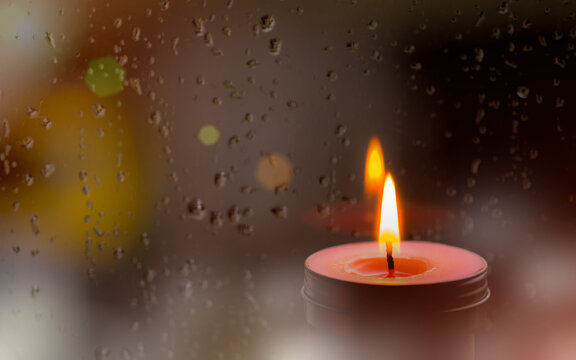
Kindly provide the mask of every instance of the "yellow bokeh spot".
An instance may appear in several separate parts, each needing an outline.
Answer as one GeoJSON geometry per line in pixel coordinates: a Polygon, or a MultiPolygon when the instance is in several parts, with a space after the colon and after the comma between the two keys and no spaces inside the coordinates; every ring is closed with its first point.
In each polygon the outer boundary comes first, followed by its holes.
{"type": "Polygon", "coordinates": [[[273,191],[281,187],[288,185],[291,180],[293,173],[293,167],[289,159],[285,155],[278,153],[271,153],[263,156],[259,159],[256,170],[256,177],[261,185],[268,190],[273,191]]]}
{"type": "Polygon", "coordinates": [[[104,97],[114,95],[122,91],[126,71],[113,57],[109,56],[99,58],[95,59],[90,62],[85,75],[85,83],[93,93],[100,97],[104,97]]]}
{"type": "Polygon", "coordinates": [[[12,124],[10,137],[4,140],[16,145],[23,138],[35,139],[31,148],[13,145],[9,158],[19,166],[1,179],[0,184],[7,189],[18,187],[19,192],[9,191],[0,192],[0,212],[14,228],[22,228],[22,234],[32,235],[36,232],[46,250],[55,251],[58,255],[69,254],[74,258],[95,260],[98,264],[113,260],[112,252],[118,247],[128,252],[135,247],[141,231],[140,227],[146,220],[147,210],[145,202],[150,193],[152,179],[144,171],[150,166],[142,164],[142,151],[130,126],[136,116],[135,109],[124,104],[121,108],[112,99],[101,99],[82,86],[63,86],[44,96],[36,118],[17,121],[12,124]],[[22,183],[24,174],[30,174],[35,181],[29,187],[22,183]],[[13,211],[13,202],[19,202],[18,211],[13,211]],[[52,123],[49,127],[42,125],[48,122],[52,123]],[[46,238],[52,238],[53,242],[47,242],[46,238]],[[31,224],[33,214],[36,220],[31,224]]]}
{"type": "Polygon", "coordinates": [[[214,126],[212,125],[204,125],[200,130],[198,134],[198,138],[204,145],[209,146],[216,144],[219,138],[220,134],[219,130],[214,126]]]}

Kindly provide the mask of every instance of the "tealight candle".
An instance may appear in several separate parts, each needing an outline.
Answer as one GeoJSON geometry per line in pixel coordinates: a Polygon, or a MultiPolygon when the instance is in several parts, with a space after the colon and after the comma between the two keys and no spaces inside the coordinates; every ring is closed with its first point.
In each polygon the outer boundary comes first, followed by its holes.
{"type": "MultiPolygon", "coordinates": [[[[347,244],[321,250],[311,255],[305,262],[305,281],[303,292],[306,305],[306,318],[315,336],[316,342],[326,345],[320,358],[341,359],[380,359],[409,360],[416,359],[469,360],[474,358],[474,330],[478,324],[479,306],[487,301],[490,296],[487,280],[487,263],[482,257],[467,250],[438,243],[409,241],[400,242],[399,221],[394,184],[389,174],[384,182],[383,163],[379,166],[370,165],[371,158],[381,162],[382,156],[371,155],[369,150],[367,169],[375,169],[381,176],[373,176],[367,171],[366,179],[383,185],[379,194],[380,205],[375,212],[380,220],[375,228],[376,241],[347,244]]],[[[367,193],[374,193],[374,187],[367,183],[367,193]]]]}
{"type": "Polygon", "coordinates": [[[389,354],[380,358],[397,360],[416,359],[469,360],[474,359],[474,331],[478,325],[480,315],[479,306],[488,300],[490,293],[487,282],[487,263],[483,258],[469,251],[451,246],[435,243],[406,241],[401,244],[400,252],[394,258],[395,268],[392,274],[376,242],[364,242],[341,245],[321,250],[311,255],[305,262],[305,282],[303,293],[306,304],[306,318],[317,339],[321,338],[324,344],[329,340],[328,350],[338,348],[337,354],[331,353],[320,357],[340,358],[371,359],[379,354],[389,354]]]}

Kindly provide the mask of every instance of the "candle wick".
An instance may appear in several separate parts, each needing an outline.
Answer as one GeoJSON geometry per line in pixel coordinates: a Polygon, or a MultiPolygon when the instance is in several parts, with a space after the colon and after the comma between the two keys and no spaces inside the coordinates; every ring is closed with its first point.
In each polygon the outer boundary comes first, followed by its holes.
{"type": "Polygon", "coordinates": [[[395,266],[394,262],[393,253],[392,254],[393,247],[391,242],[387,242],[386,245],[387,263],[388,267],[389,275],[393,275],[394,274],[395,266]]]}

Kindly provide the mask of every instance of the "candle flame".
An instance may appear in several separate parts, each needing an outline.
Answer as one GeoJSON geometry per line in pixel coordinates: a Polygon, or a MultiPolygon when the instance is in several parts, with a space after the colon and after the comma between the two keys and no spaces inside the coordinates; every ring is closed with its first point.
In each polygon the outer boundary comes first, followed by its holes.
{"type": "Polygon", "coordinates": [[[385,250],[387,244],[398,245],[400,241],[399,221],[398,210],[394,181],[391,175],[385,173],[384,158],[382,148],[379,141],[375,136],[370,139],[366,157],[365,174],[365,193],[368,198],[375,198],[379,200],[375,207],[375,221],[374,234],[380,246],[381,250],[385,250]]]}
{"type": "Polygon", "coordinates": [[[381,250],[385,249],[387,243],[395,245],[399,244],[400,240],[398,209],[395,188],[394,182],[392,176],[388,174],[385,181],[382,194],[382,199],[380,211],[380,217],[378,239],[379,245],[381,250]]]}
{"type": "Polygon", "coordinates": [[[365,172],[365,192],[366,196],[376,196],[380,197],[384,180],[384,159],[382,149],[379,141],[376,137],[372,137],[369,143],[366,159],[365,172]]]}

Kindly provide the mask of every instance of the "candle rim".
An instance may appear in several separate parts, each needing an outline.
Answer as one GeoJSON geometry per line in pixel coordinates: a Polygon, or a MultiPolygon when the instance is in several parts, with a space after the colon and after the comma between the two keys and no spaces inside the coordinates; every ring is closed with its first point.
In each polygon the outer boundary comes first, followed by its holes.
{"type": "Polygon", "coordinates": [[[427,286],[446,285],[451,283],[460,282],[472,279],[487,272],[488,266],[486,259],[470,250],[438,242],[414,240],[403,240],[402,243],[423,244],[430,244],[451,247],[468,253],[476,257],[481,260],[482,266],[480,270],[464,276],[451,279],[426,283],[425,282],[417,283],[393,283],[361,282],[337,278],[322,274],[310,268],[309,261],[313,256],[321,252],[338,247],[357,244],[369,243],[369,241],[364,242],[348,243],[334,245],[318,250],[311,254],[306,258],[305,263],[307,270],[315,275],[331,281],[339,282],[343,282],[360,286],[397,286],[401,287],[408,286],[412,287],[419,286],[427,286]]]}

